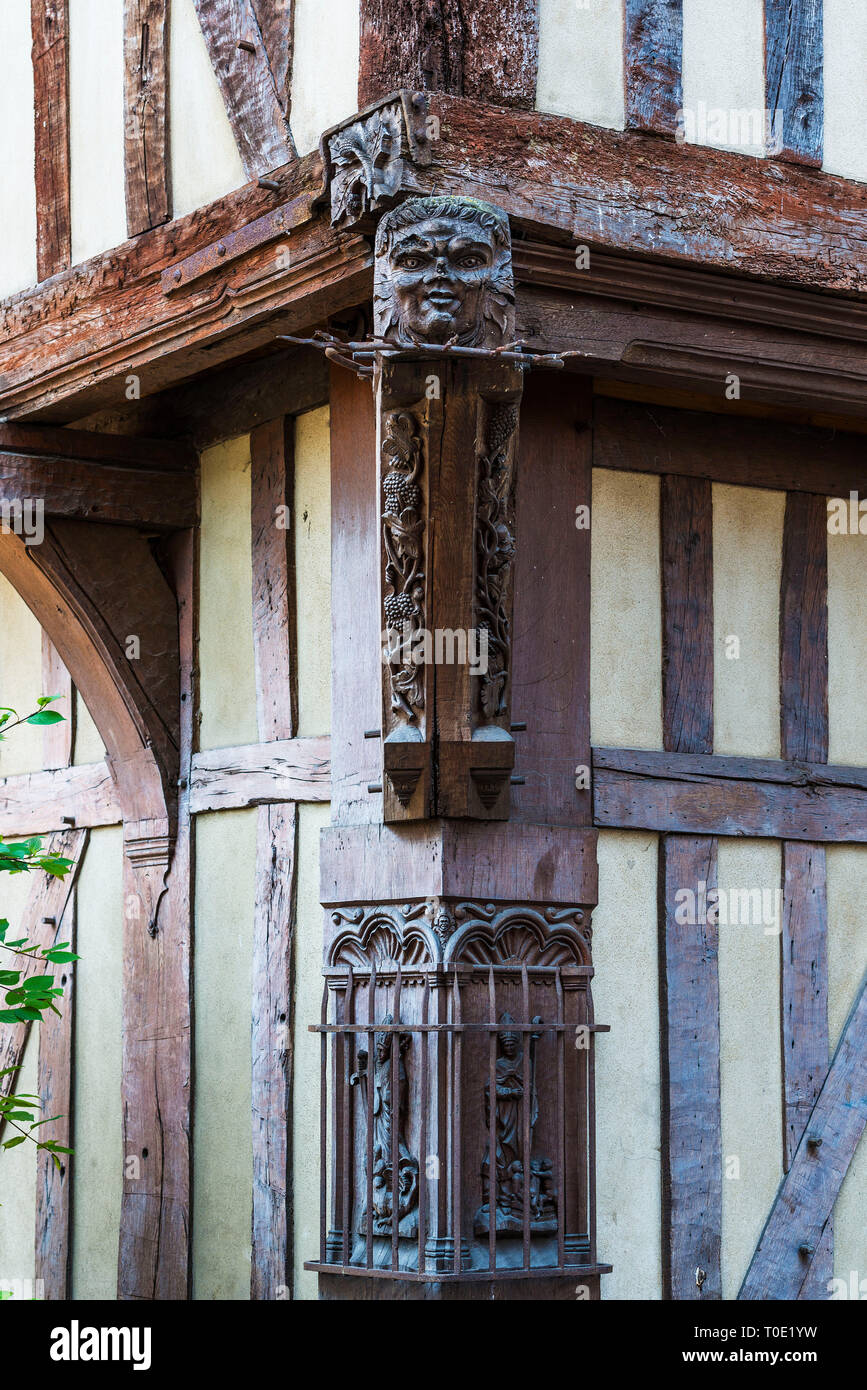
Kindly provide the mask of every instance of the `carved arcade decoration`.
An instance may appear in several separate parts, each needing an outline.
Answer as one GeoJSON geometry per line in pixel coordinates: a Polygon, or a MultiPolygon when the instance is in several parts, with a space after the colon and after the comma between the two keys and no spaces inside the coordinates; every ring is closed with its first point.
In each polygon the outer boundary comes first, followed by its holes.
{"type": "Polygon", "coordinates": [[[386,823],[440,815],[507,820],[515,750],[510,731],[511,568],[515,550],[514,521],[515,453],[523,375],[513,364],[471,354],[509,345],[515,327],[509,219],[499,209],[474,199],[410,199],[384,216],[377,229],[374,304],[376,342],[399,349],[398,353],[378,351],[375,374],[382,525],[383,701],[383,813],[386,823]],[[456,355],[437,356],[433,348],[453,349],[456,355]]]}

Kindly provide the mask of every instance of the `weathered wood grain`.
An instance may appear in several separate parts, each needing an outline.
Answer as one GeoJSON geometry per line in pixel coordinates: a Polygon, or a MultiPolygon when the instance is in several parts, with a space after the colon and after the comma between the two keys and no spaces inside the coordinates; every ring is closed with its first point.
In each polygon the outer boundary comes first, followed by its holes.
{"type": "Polygon", "coordinates": [[[43,503],[45,515],[167,530],[194,525],[197,518],[197,480],[190,474],[115,467],[105,464],[78,461],[73,458],[30,457],[4,451],[0,443],[0,505],[8,506],[24,499],[37,499],[43,503]]]}
{"type": "Polygon", "coordinates": [[[95,462],[131,469],[151,469],[157,472],[195,472],[198,462],[195,450],[189,444],[173,439],[155,439],[34,424],[3,421],[0,425],[0,451],[29,458],[54,458],[80,462],[95,462]]]}
{"type": "Polygon", "coordinates": [[[74,744],[76,720],[76,706],[71,678],[59,655],[47,635],[42,632],[42,693],[47,696],[60,696],[53,708],[63,716],[63,723],[45,726],[43,730],[43,765],[46,770],[66,768],[71,764],[74,744]]]}
{"type": "Polygon", "coordinates": [[[722,1170],[718,948],[718,925],[706,920],[683,921],[688,914],[679,895],[688,889],[700,904],[703,893],[717,888],[717,840],[712,837],[665,835],[660,842],[659,882],[660,993],[662,1060],[663,1277],[665,1297],[678,1300],[717,1300],[721,1298],[722,1170]]]}
{"type": "Polygon", "coordinates": [[[841,1186],[867,1122],[867,981],[861,986],[817,1100],[808,1119],[790,1167],[781,1184],[738,1296],[742,1300],[782,1300],[799,1298],[809,1275],[841,1186]]]}
{"type": "Polygon", "coordinates": [[[382,746],[379,738],[364,739],[365,731],[381,729],[381,641],[382,621],[376,577],[379,565],[379,521],[377,498],[376,428],[372,396],[367,383],[332,365],[331,384],[331,484],[332,514],[331,549],[332,597],[332,730],[336,731],[332,753],[332,819],[335,823],[379,820],[382,799],[367,792],[368,784],[379,782],[382,769],[382,746]]]}
{"type": "Polygon", "coordinates": [[[138,1173],[124,1162],[118,1254],[118,1298],[122,1300],[186,1300],[190,1295],[192,1052],[191,970],[194,864],[189,788],[195,722],[196,584],[196,541],[192,530],[177,533],[165,547],[163,557],[177,600],[177,711],[166,709],[167,719],[176,718],[179,731],[178,790],[175,843],[167,879],[161,862],[151,870],[167,884],[157,917],[147,904],[147,866],[134,857],[126,823],[124,846],[123,1000],[121,1101],[123,1155],[138,1159],[138,1173]]]}
{"type": "Polygon", "coordinates": [[[70,143],[68,53],[68,0],[31,0],[31,19],[35,130],[35,164],[37,228],[37,274],[40,282],[68,268],[71,262],[70,143]]]}
{"type": "Polygon", "coordinates": [[[442,91],[497,105],[532,109],[535,103],[538,62],[538,0],[474,0],[470,5],[452,0],[361,0],[360,56],[358,93],[359,107],[363,107],[399,88],[442,91]]]}
{"type": "Polygon", "coordinates": [[[253,1171],[251,1298],[255,1300],[284,1299],[292,1295],[293,1215],[291,1183],[294,983],[293,978],[297,828],[297,805],[260,807],[257,847],[257,869],[253,948],[252,1081],[253,1171]]]}
{"type": "Polygon", "coordinates": [[[253,10],[261,35],[279,105],[287,122],[291,120],[291,85],[294,49],[295,0],[251,0],[253,10]]]}
{"type": "Polygon", "coordinates": [[[663,475],[660,502],[662,579],[663,707],[664,749],[677,753],[711,753],[713,748],[713,573],[712,486],[709,480],[663,475]]]}
{"type": "MultiPolygon", "coordinates": [[[[285,163],[294,153],[285,112],[279,97],[269,54],[252,0],[195,0],[196,9],[246,175],[251,178],[264,174],[285,163]]],[[[273,29],[269,24],[269,38],[273,38],[273,29]]]]}
{"type": "Polygon", "coordinates": [[[756,759],[702,758],[698,755],[649,753],[633,750],[593,749],[594,824],[600,827],[644,829],[670,833],[751,836],[819,842],[867,842],[867,774],[864,770],[823,768],[817,765],[801,766],[756,759]]]}
{"type": "Polygon", "coordinates": [[[626,116],[627,127],[673,137],[677,126],[677,115],[683,104],[682,67],[683,0],[625,0],[625,29],[624,33],[626,116]]]}
{"type": "Polygon", "coordinates": [[[62,829],[66,819],[72,820],[76,826],[89,828],[120,823],[121,817],[114,783],[106,763],[100,763],[15,776],[0,780],[0,837],[35,835],[62,829]]]}
{"type": "Polygon", "coordinates": [[[827,561],[828,512],[825,497],[788,492],[784,525],[781,589],[780,630],[781,752],[784,759],[817,763],[828,761],[828,626],[827,561]]]}
{"type": "Polygon", "coordinates": [[[192,763],[191,813],[226,809],[233,809],[286,801],[329,801],[331,792],[331,739],[325,737],[292,739],[204,751],[194,755],[192,763]]]}
{"type": "Polygon", "coordinates": [[[192,382],[88,417],[87,428],[138,435],[187,439],[197,452],[248,431],[266,422],[320,407],[328,403],[328,361],[320,351],[294,348],[214,372],[192,382]]]}
{"type": "Polygon", "coordinates": [[[168,103],[169,32],[169,0],[124,0],[124,115],[125,191],[128,235],[135,236],[170,219],[171,207],[168,103]]]}
{"type": "Polygon", "coordinates": [[[295,622],[294,557],[290,543],[293,507],[294,451],[294,423],[287,419],[276,419],[257,427],[251,434],[251,506],[253,591],[252,595],[258,730],[261,742],[291,738],[295,730],[297,699],[297,668],[294,648],[295,622]]]}
{"type": "Polygon", "coordinates": [[[765,0],[764,11],[765,33],[765,90],[770,129],[769,151],[774,157],[820,168],[823,160],[824,88],[823,0],[765,0]]]}
{"type": "MultiPolygon", "coordinates": [[[[24,910],[19,920],[13,924],[17,929],[13,938],[26,937],[43,948],[67,937],[60,935],[62,919],[74,887],[86,847],[88,832],[83,829],[70,829],[54,834],[47,844],[48,850],[71,860],[72,867],[63,880],[35,871],[31,890],[24,910]]],[[[0,1069],[20,1066],[31,1027],[29,1021],[0,1024],[0,1069]]],[[[20,959],[22,979],[41,972],[43,962],[38,958],[20,959]]],[[[14,1091],[16,1080],[14,1075],[0,1076],[0,1094],[8,1095],[14,1091]]]]}
{"type": "Polygon", "coordinates": [[[816,494],[827,518],[826,496],[848,497],[850,490],[862,490],[867,482],[867,463],[861,435],[759,419],[677,409],[598,397],[594,401],[593,466],[710,479],[739,485],[816,494]]]}
{"type": "Polygon", "coordinates": [[[591,438],[589,422],[592,403],[586,382],[569,383],[567,391],[558,375],[529,375],[521,408],[516,509],[517,548],[514,589],[512,715],[515,721],[528,723],[525,731],[515,732],[516,771],[526,782],[512,789],[512,820],[587,825],[592,819],[591,789],[578,790],[579,767],[590,768],[589,688],[589,598],[591,530],[576,508],[591,505],[591,438]],[[556,594],[569,595],[566,604],[552,601],[556,594]]]}
{"type": "MultiPolygon", "coordinates": [[[[781,961],[781,1040],[783,1103],[783,1168],[788,1171],[827,1070],[829,1056],[828,1009],[827,883],[825,847],[819,844],[783,842],[781,961]]],[[[825,762],[828,755],[828,626],[827,509],[824,497],[788,492],[784,524],[780,611],[780,667],[781,751],[784,759],[825,762]]],[[[833,1276],[833,1220],[829,1218],[799,1297],[814,1300],[827,1299],[828,1282],[833,1276]]]]}

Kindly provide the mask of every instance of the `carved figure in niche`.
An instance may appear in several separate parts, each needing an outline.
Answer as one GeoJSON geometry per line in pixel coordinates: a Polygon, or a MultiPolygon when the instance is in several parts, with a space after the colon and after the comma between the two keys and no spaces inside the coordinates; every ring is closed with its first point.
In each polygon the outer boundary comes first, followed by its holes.
{"type": "MultiPolygon", "coordinates": [[[[528,1167],[530,1230],[538,1233],[556,1231],[556,1193],[551,1160],[542,1157],[532,1158],[533,1134],[538,1117],[538,1097],[536,1087],[536,1043],[542,1031],[529,1035],[529,1109],[530,1153],[523,1154],[524,1096],[524,1046],[520,1032],[508,1030],[500,1033],[496,1065],[494,1109],[496,1202],[495,1209],[495,1229],[501,1234],[521,1234],[523,1230],[525,1176],[528,1167]]],[[[481,1167],[483,1203],[475,1215],[475,1234],[488,1234],[490,1225],[490,1140],[481,1167]]],[[[485,1124],[489,1134],[491,1127],[491,1097],[489,1080],[485,1085],[485,1124]]],[[[506,1011],[498,1020],[504,1025],[515,1023],[513,1017],[506,1011]]],[[[542,1019],[537,1016],[531,1022],[541,1025],[542,1019]]]]}
{"type": "Polygon", "coordinates": [[[452,198],[410,199],[384,216],[377,229],[374,298],[376,336],[405,347],[428,344],[454,344],[473,347],[495,347],[512,338],[514,331],[514,290],[509,223],[505,213],[484,201],[452,198]]]}
{"type": "MultiPolygon", "coordinates": [[[[407,1098],[407,1075],[404,1057],[410,1043],[410,1035],[405,1033],[377,1032],[374,1039],[373,1079],[373,1235],[391,1235],[393,1221],[392,1198],[392,1151],[394,1127],[397,1127],[398,1157],[397,1195],[398,1201],[398,1231],[401,1236],[412,1237],[418,1234],[417,1203],[418,1199],[419,1163],[410,1153],[402,1132],[407,1098]],[[396,1105],[392,1083],[392,1049],[396,1040],[398,1045],[398,1079],[396,1105]]],[[[369,1056],[365,1048],[358,1052],[359,1070],[350,1077],[350,1084],[362,1086],[362,1095],[367,1096],[369,1056]]],[[[361,1235],[367,1232],[367,1212],[365,1203],[358,1228],[361,1235]]],[[[384,1025],[393,1024],[393,1016],[389,1013],[381,1020],[384,1025]]]]}

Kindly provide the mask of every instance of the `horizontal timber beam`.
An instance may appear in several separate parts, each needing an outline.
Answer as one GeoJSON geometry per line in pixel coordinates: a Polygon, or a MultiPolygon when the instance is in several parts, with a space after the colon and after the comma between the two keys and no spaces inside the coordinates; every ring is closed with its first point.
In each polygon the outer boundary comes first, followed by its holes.
{"type": "Polygon", "coordinates": [[[198,514],[196,479],[193,474],[118,467],[102,463],[84,462],[68,457],[33,457],[5,451],[0,444],[0,506],[9,506],[27,499],[41,501],[46,515],[162,530],[178,530],[195,526],[198,514]]]}
{"type": "Polygon", "coordinates": [[[594,823],[597,827],[650,830],[697,835],[750,836],[821,842],[867,842],[867,769],[723,756],[597,748],[593,750],[594,823]]]}
{"type": "MultiPolygon", "coordinates": [[[[430,141],[432,161],[408,174],[403,191],[478,196],[500,203],[525,235],[563,244],[575,239],[599,250],[608,274],[614,257],[628,258],[629,299],[635,299],[636,264],[651,264],[650,256],[668,261],[669,296],[660,300],[659,277],[647,287],[648,303],[694,302],[697,311],[733,318],[732,298],[742,281],[753,322],[812,321],[815,332],[864,340],[864,314],[854,298],[867,273],[867,187],[823,173],[632,132],[611,131],[540,113],[514,111],[431,92],[426,96],[440,135],[430,141]],[[711,307],[713,272],[718,272],[720,309],[711,307]],[[703,279],[680,287],[677,272],[694,277],[699,266],[703,279]],[[755,288],[769,291],[766,311],[755,288]]],[[[138,373],[145,396],[270,344],[278,332],[292,332],[370,298],[373,254],[364,237],[333,232],[317,202],[324,182],[323,158],[316,152],[274,171],[276,189],[250,184],[185,217],[147,233],[0,304],[0,407],[6,415],[71,420],[123,402],[127,373],[138,373]],[[188,267],[177,283],[162,274],[181,263],[188,267]],[[191,275],[190,257],[203,268],[191,275]],[[222,262],[215,248],[228,246],[222,262]]],[[[666,343],[664,357],[640,337],[625,365],[637,371],[671,371],[675,343],[666,343]]],[[[821,367],[827,405],[846,398],[849,385],[833,382],[853,369],[842,361],[821,367]]],[[[786,368],[792,391],[814,380],[806,350],[786,368]]],[[[722,339],[705,354],[707,374],[716,373],[726,347],[722,339]]],[[[549,277],[552,264],[537,256],[534,274],[549,277]]],[[[768,354],[765,338],[755,342],[755,361],[768,354]]],[[[520,240],[515,255],[522,278],[520,240]]]]}
{"type": "Polygon", "coordinates": [[[298,738],[212,750],[194,755],[193,760],[191,792],[191,812],[196,813],[292,801],[321,802],[330,800],[330,737],[298,738]]]}

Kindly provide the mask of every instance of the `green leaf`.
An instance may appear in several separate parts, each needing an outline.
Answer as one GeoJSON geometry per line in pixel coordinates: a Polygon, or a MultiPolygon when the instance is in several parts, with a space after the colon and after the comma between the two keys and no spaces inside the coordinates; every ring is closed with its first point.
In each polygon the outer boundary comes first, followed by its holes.
{"type": "Polygon", "coordinates": [[[40,709],[51,703],[64,698],[58,694],[53,696],[42,696],[36,701],[40,709]]]}
{"type": "Polygon", "coordinates": [[[25,1136],[21,1135],[4,1142],[2,1148],[6,1150],[16,1147],[25,1141],[25,1136]]]}
{"type": "Polygon", "coordinates": [[[54,964],[58,964],[75,961],[82,958],[78,955],[71,952],[53,951],[46,953],[46,959],[54,964]]]}
{"type": "Polygon", "coordinates": [[[55,711],[44,709],[41,710],[29,716],[25,722],[30,725],[53,725],[59,722],[64,722],[64,716],[55,711]]]}

